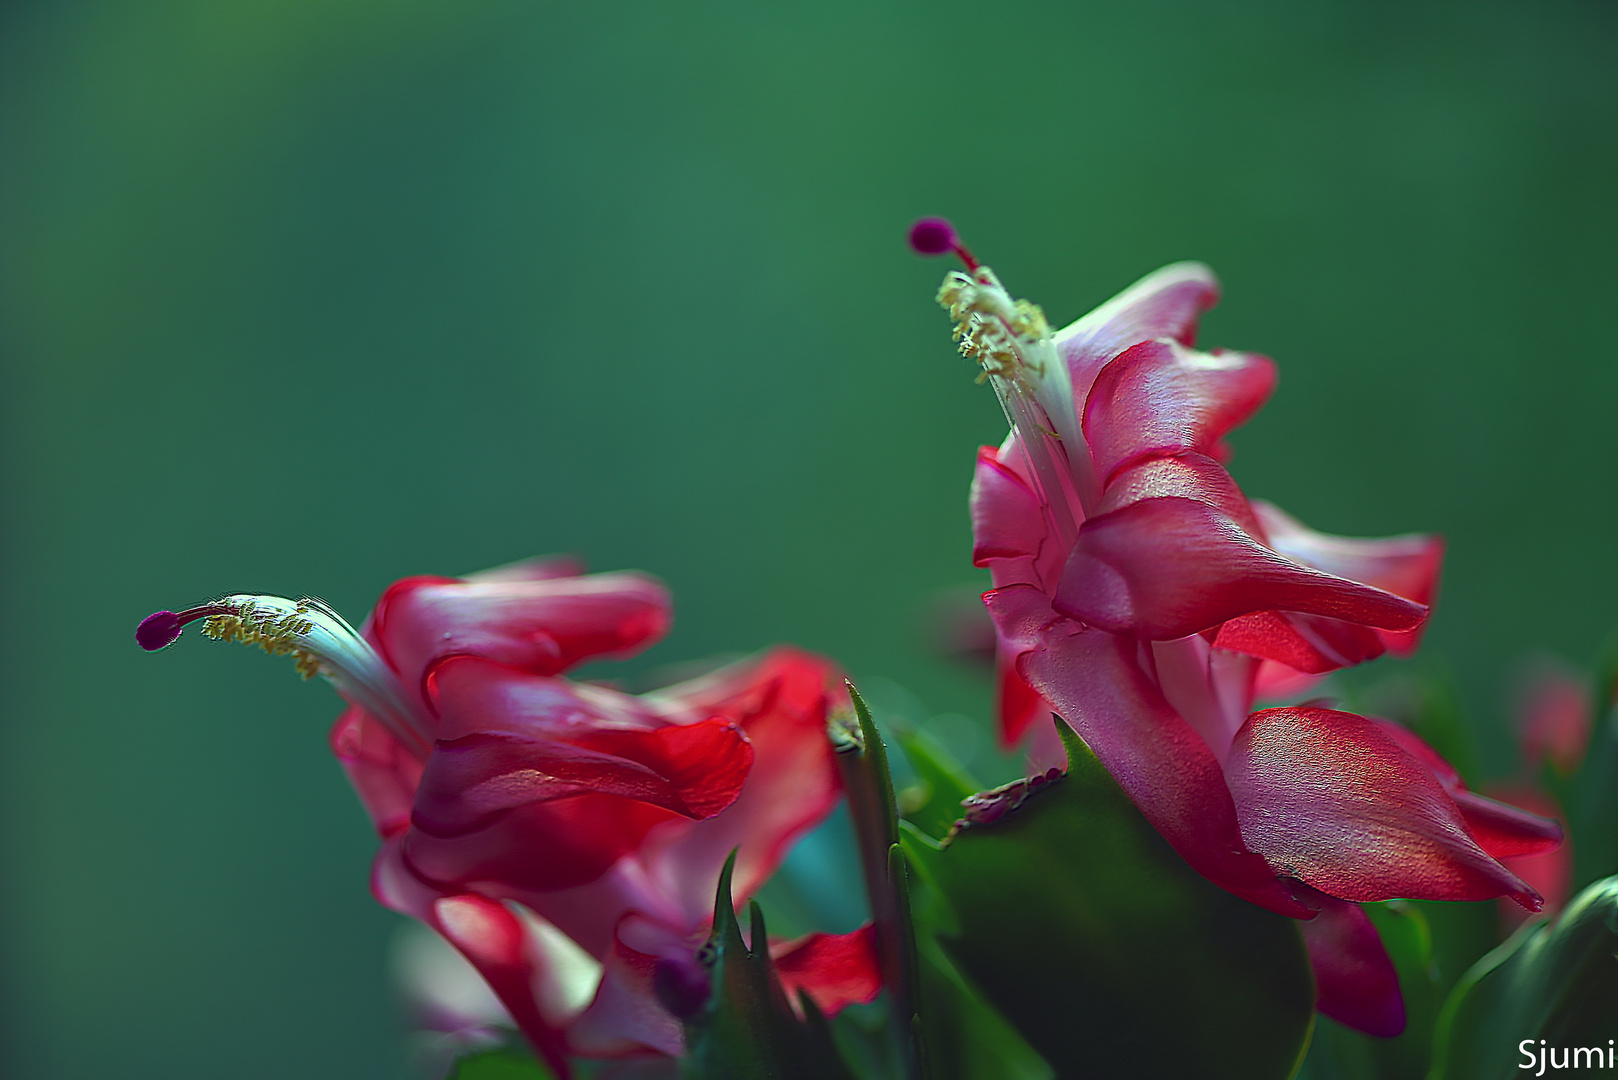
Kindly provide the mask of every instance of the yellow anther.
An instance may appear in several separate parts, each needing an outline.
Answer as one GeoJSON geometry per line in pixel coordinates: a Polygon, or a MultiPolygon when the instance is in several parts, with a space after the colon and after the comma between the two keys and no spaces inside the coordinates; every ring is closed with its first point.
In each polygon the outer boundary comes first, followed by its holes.
{"type": "Polygon", "coordinates": [[[302,638],[314,629],[314,623],[305,616],[308,610],[305,602],[300,602],[294,611],[283,614],[270,610],[261,610],[251,604],[224,605],[232,608],[232,613],[210,616],[203,625],[203,633],[213,639],[257,646],[271,656],[291,655],[295,658],[297,671],[306,680],[320,673],[321,662],[317,656],[302,646],[302,638]]]}

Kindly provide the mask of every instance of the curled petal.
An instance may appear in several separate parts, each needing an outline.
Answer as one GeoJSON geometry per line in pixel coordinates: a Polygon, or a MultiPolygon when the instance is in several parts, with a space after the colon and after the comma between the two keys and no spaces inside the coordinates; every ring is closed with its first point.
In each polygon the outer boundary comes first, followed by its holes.
{"type": "Polygon", "coordinates": [[[1195,870],[1228,891],[1277,912],[1299,918],[1310,918],[1310,909],[1298,903],[1278,881],[1271,867],[1243,843],[1236,812],[1218,762],[1204,740],[1172,709],[1144,669],[1134,640],[1094,630],[1083,630],[1064,620],[1044,631],[1041,647],[1022,656],[1020,669],[1028,681],[1081,736],[1151,824],[1195,870]]]}
{"type": "Polygon", "coordinates": [[[1395,1037],[1406,1027],[1406,1012],[1395,968],[1373,924],[1360,906],[1316,893],[1310,901],[1321,905],[1316,918],[1300,925],[1317,984],[1317,1009],[1332,1019],[1376,1037],[1395,1037]]]}
{"type": "Polygon", "coordinates": [[[538,675],[555,675],[589,657],[625,657],[658,640],[671,622],[670,600],[664,587],[654,579],[633,572],[571,577],[468,580],[420,577],[397,581],[386,591],[373,612],[365,633],[408,686],[423,685],[437,663],[454,656],[478,657],[538,675]]]}
{"type": "Polygon", "coordinates": [[[684,1031],[680,1022],[658,999],[654,983],[658,962],[666,955],[688,959],[696,949],[671,931],[631,915],[624,921],[642,929],[636,944],[652,952],[630,946],[615,934],[595,999],[567,1031],[571,1050],[590,1057],[618,1057],[653,1050],[675,1057],[685,1053],[684,1031]]]}
{"type": "Polygon", "coordinates": [[[1046,522],[1036,492],[1010,465],[1002,463],[998,448],[984,446],[979,449],[970,502],[974,538],[973,565],[985,567],[995,560],[1035,558],[1046,534],[1046,522]]]}
{"type": "Polygon", "coordinates": [[[426,921],[450,942],[478,971],[511,1014],[521,1030],[560,1078],[570,1077],[562,1033],[542,1013],[533,990],[540,974],[522,920],[503,903],[479,895],[464,894],[444,897],[433,903],[426,921]]]}
{"type": "Polygon", "coordinates": [[[793,941],[770,943],[771,954],[789,1000],[796,1004],[799,989],[806,990],[824,1015],[832,1016],[850,1004],[869,1004],[883,988],[873,924],[866,925],[846,935],[814,933],[793,941]]]}
{"type": "Polygon", "coordinates": [[[383,725],[356,706],[350,706],[338,719],[330,734],[330,744],[378,831],[384,837],[394,836],[408,827],[412,802],[424,765],[422,761],[405,749],[383,725]]]}
{"type": "Polygon", "coordinates": [[[439,887],[419,876],[404,858],[401,837],[386,839],[373,865],[372,890],[378,901],[392,910],[415,917],[437,931],[475,967],[534,1046],[563,1079],[570,1075],[562,1049],[561,1026],[568,1017],[545,1012],[543,990],[555,981],[544,948],[532,938],[529,927],[517,913],[500,901],[456,887],[439,887]]]}
{"type": "Polygon", "coordinates": [[[575,743],[478,733],[438,745],[420,779],[412,821],[416,828],[438,837],[456,836],[484,827],[495,817],[516,808],[588,794],[608,795],[651,804],[692,819],[711,817],[735,801],[752,766],[754,750],[733,722],[719,717],[702,723],[643,731],[584,732],[575,743]]]}
{"type": "MultiPolygon", "coordinates": [[[[572,741],[582,734],[606,730],[652,730],[666,726],[671,722],[639,698],[610,689],[557,678],[533,676],[500,664],[467,656],[454,656],[441,661],[434,669],[427,688],[437,714],[436,734],[439,741],[453,741],[471,734],[502,734],[539,740],[572,741]]],[[[708,719],[697,715],[686,720],[708,719]]]]}
{"type": "MultiPolygon", "coordinates": [[[[417,826],[403,834],[403,854],[412,871],[430,881],[483,883],[505,895],[524,898],[533,893],[567,889],[596,881],[642,844],[648,833],[665,822],[688,820],[673,812],[649,803],[614,795],[590,793],[517,806],[489,818],[487,824],[464,833],[438,837],[417,826]]],[[[451,793],[445,793],[428,811],[444,812],[451,793]]]]}
{"type": "Polygon", "coordinates": [[[1109,484],[1115,471],[1148,456],[1166,456],[1188,451],[1212,453],[1224,435],[1249,418],[1269,396],[1275,385],[1275,366],[1268,358],[1247,353],[1202,353],[1168,341],[1140,341],[1099,372],[1084,408],[1083,430],[1103,486],[1109,484]]]}
{"type": "MultiPolygon", "coordinates": [[[[1529,850],[1522,854],[1499,856],[1508,868],[1521,877],[1545,897],[1547,912],[1561,911],[1571,896],[1574,877],[1574,855],[1571,842],[1564,840],[1560,845],[1529,850]]],[[[1561,811],[1554,801],[1541,792],[1529,788],[1515,787],[1495,792],[1510,800],[1510,804],[1488,800],[1492,805],[1534,819],[1542,824],[1559,823],[1561,811]]],[[[1501,903],[1501,913],[1508,925],[1516,925],[1526,920],[1528,914],[1501,903]]],[[[1480,841],[1488,851],[1488,844],[1480,835],[1480,841]]]]}
{"type": "Polygon", "coordinates": [[[1471,834],[1483,850],[1496,859],[1547,853],[1563,843],[1563,830],[1557,821],[1469,791],[1456,769],[1413,732],[1399,724],[1384,720],[1372,720],[1378,729],[1407,753],[1426,766],[1455,802],[1471,834]]]}
{"type": "Polygon", "coordinates": [[[1296,707],[1255,712],[1237,733],[1225,766],[1244,841],[1275,868],[1341,900],[1368,901],[1400,897],[1473,901],[1507,894],[1535,911],[1542,901],[1532,889],[1487,854],[1471,836],[1459,809],[1429,768],[1401,748],[1371,720],[1334,710],[1296,707]]]}
{"type": "Polygon", "coordinates": [[[1006,749],[1016,745],[1031,726],[1040,721],[1049,722],[1050,708],[1017,670],[1015,657],[997,649],[997,712],[1000,722],[1001,743],[1006,749]]]}
{"type": "Polygon", "coordinates": [[[1117,355],[1138,342],[1169,337],[1187,346],[1193,344],[1200,315],[1218,303],[1219,285],[1210,268],[1197,262],[1181,262],[1162,268],[1144,278],[1055,335],[1055,345],[1068,365],[1076,402],[1083,403],[1099,370],[1117,355]]]}
{"type": "Polygon", "coordinates": [[[730,851],[740,848],[733,880],[733,897],[740,903],[772,875],[794,842],[831,812],[843,790],[826,729],[829,708],[844,703],[837,669],[824,659],[796,650],[784,648],[653,695],[660,705],[676,712],[707,709],[729,717],[744,731],[753,751],[751,771],[733,806],[705,821],[661,828],[648,837],[640,856],[663,896],[678,907],[692,926],[711,916],[715,883],[730,851]]]}
{"type": "Polygon", "coordinates": [[[1252,612],[1279,609],[1326,616],[1385,629],[1409,630],[1425,619],[1427,608],[1383,590],[1301,566],[1264,546],[1227,514],[1208,503],[1183,497],[1148,498],[1085,522],[1056,592],[1056,610],[1103,629],[1158,640],[1184,637],[1252,612]]]}
{"type": "MultiPolygon", "coordinates": [[[[1430,608],[1435,597],[1444,550],[1443,539],[1432,535],[1416,534],[1377,539],[1347,538],[1315,532],[1269,503],[1255,500],[1252,507],[1263,525],[1270,546],[1288,558],[1328,574],[1367,584],[1430,608]]],[[[1387,648],[1397,655],[1408,655],[1416,649],[1423,625],[1405,631],[1383,629],[1380,634],[1387,648]]]]}
{"type": "Polygon", "coordinates": [[[1381,655],[1386,649],[1385,632],[1342,620],[1291,612],[1263,611],[1237,617],[1221,624],[1213,643],[1217,647],[1276,662],[1303,674],[1321,674],[1364,662],[1381,655]]]}
{"type": "Polygon", "coordinates": [[[1152,498],[1177,497],[1205,503],[1238,524],[1247,534],[1262,542],[1265,535],[1248,501],[1223,465],[1208,455],[1191,450],[1174,456],[1148,458],[1118,471],[1109,482],[1097,509],[1098,516],[1152,498]]]}
{"type": "Polygon", "coordinates": [[[1565,833],[1554,819],[1463,789],[1452,793],[1469,830],[1482,848],[1497,859],[1545,854],[1562,847],[1565,833]]]}

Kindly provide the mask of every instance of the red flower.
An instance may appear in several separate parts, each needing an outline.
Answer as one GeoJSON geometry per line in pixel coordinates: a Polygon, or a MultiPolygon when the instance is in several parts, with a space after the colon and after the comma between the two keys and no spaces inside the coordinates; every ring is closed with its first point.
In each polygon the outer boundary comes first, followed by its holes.
{"type": "MultiPolygon", "coordinates": [[[[579,576],[570,563],[538,561],[460,578],[416,577],[391,585],[359,633],[318,602],[240,595],[181,614],[160,613],[142,624],[142,645],[161,647],[191,618],[208,618],[208,634],[294,654],[305,674],[325,674],[351,703],[332,731],[332,744],[383,839],[372,882],[379,901],[436,929],[476,967],[539,1051],[565,1076],[567,1056],[681,1051],[680,994],[656,985],[659,966],[688,973],[710,923],[718,873],[731,850],[740,848],[733,886],[740,903],[771,874],[795,839],[829,813],[842,791],[825,731],[827,713],[843,692],[832,664],[809,654],[783,648],[690,682],[638,697],[559,675],[586,658],[629,656],[657,640],[671,622],[668,596],[659,582],[633,572],[579,576]]],[[[876,995],[879,977],[866,932],[840,937],[817,935],[782,957],[783,978],[808,989],[827,1012],[876,995]]]]}
{"type": "Polygon", "coordinates": [[[956,321],[963,352],[981,361],[1013,424],[1005,444],[981,450],[972,498],[976,564],[990,568],[995,588],[984,596],[1000,637],[1002,735],[1013,743],[1033,721],[1055,711],[1080,734],[1146,817],[1195,869],[1227,890],[1281,913],[1304,919],[1324,1012],[1367,1031],[1390,1035],[1403,1028],[1403,1010],[1391,964],[1357,902],[1403,897],[1475,899],[1506,895],[1536,909],[1541,900],[1497,858],[1556,846],[1561,834],[1554,824],[1469,793],[1438,756],[1403,729],[1343,712],[1305,706],[1250,712],[1259,689],[1416,646],[1435,587],[1442,545],[1431,536],[1354,541],[1315,533],[1268,504],[1249,502],[1226,470],[1225,436],[1258,409],[1274,386],[1274,365],[1264,356],[1192,349],[1197,318],[1217,300],[1217,285],[1205,266],[1184,262],[1157,272],[1061,332],[1052,335],[1039,308],[1015,299],[956,245],[971,272],[950,274],[938,296],[956,321]]]}

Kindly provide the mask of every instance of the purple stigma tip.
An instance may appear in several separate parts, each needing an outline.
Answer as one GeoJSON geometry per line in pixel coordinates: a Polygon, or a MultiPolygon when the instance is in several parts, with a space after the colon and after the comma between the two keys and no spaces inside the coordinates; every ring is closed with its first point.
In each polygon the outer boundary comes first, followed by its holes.
{"type": "Polygon", "coordinates": [[[957,234],[949,221],[941,217],[927,217],[919,220],[911,227],[909,234],[909,244],[917,253],[927,256],[945,255],[958,247],[957,234]]]}
{"type": "Polygon", "coordinates": [[[183,625],[179,616],[170,611],[159,611],[143,619],[136,630],[135,637],[139,645],[146,651],[156,651],[173,643],[180,636],[183,625]]]}

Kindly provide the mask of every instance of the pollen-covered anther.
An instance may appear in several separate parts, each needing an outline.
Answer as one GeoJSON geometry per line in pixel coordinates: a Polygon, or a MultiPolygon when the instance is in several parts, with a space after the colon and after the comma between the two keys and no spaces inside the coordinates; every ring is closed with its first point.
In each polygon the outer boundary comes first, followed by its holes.
{"type": "Polygon", "coordinates": [[[956,323],[953,335],[963,355],[978,362],[984,368],[978,382],[991,376],[1016,381],[1027,373],[1037,378],[1043,371],[1040,345],[1049,339],[1049,326],[1040,308],[1025,300],[1013,300],[990,269],[980,266],[970,275],[958,271],[948,274],[936,297],[956,323]]]}
{"type": "Polygon", "coordinates": [[[269,594],[232,594],[180,613],[159,612],[143,620],[135,636],[144,649],[156,650],[173,642],[184,624],[204,618],[203,633],[213,639],[256,646],[272,656],[290,655],[295,659],[297,672],[307,679],[319,674],[330,681],[350,704],[360,707],[381,723],[407,751],[423,761],[433,748],[432,719],[367,639],[323,601],[309,597],[297,600],[269,594]]]}
{"type": "Polygon", "coordinates": [[[250,602],[231,606],[229,611],[211,616],[204,625],[203,633],[213,639],[257,646],[271,656],[294,655],[296,669],[307,680],[320,672],[320,659],[304,647],[303,640],[314,628],[314,623],[308,616],[310,599],[299,600],[291,612],[278,612],[272,609],[262,609],[250,602]]]}

